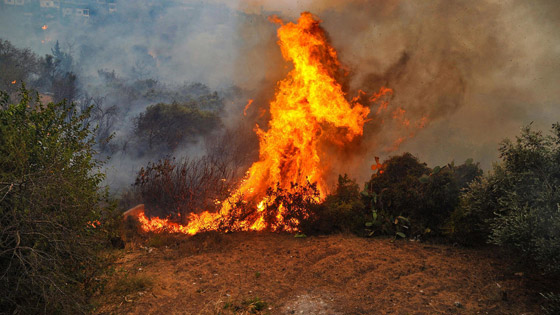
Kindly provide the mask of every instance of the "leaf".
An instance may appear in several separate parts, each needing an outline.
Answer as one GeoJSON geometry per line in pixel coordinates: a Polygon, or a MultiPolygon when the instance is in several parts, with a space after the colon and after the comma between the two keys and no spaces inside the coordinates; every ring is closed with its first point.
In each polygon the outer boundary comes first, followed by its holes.
{"type": "Polygon", "coordinates": [[[471,165],[473,163],[473,159],[471,158],[470,158],[466,160],[465,163],[467,165],[471,165]]]}
{"type": "Polygon", "coordinates": [[[425,174],[423,174],[419,179],[420,183],[425,184],[429,182],[429,177],[425,174]]]}
{"type": "Polygon", "coordinates": [[[307,236],[305,234],[301,233],[296,233],[294,237],[297,238],[306,238],[307,236]]]}
{"type": "Polygon", "coordinates": [[[441,171],[441,167],[439,166],[435,166],[433,170],[432,169],[432,174],[434,174],[434,175],[439,173],[441,171]]]}
{"type": "Polygon", "coordinates": [[[396,217],[402,221],[406,221],[404,222],[409,223],[409,221],[406,217],[400,216],[396,217]]]}
{"type": "Polygon", "coordinates": [[[396,232],[396,235],[402,238],[406,238],[406,235],[404,233],[400,232],[396,232]]]}
{"type": "Polygon", "coordinates": [[[366,222],[365,225],[367,227],[372,227],[373,226],[373,222],[366,222]]]}
{"type": "Polygon", "coordinates": [[[376,221],[378,217],[378,216],[376,211],[373,211],[372,213],[372,217],[374,221],[376,221]]]}

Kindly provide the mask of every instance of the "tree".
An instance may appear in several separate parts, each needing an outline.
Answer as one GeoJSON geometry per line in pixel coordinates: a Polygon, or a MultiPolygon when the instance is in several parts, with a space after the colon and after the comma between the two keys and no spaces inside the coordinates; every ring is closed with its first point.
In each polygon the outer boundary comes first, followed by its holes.
{"type": "Polygon", "coordinates": [[[93,289],[93,279],[100,261],[95,253],[99,246],[99,228],[94,228],[101,215],[100,203],[106,195],[98,187],[104,175],[99,171],[100,162],[95,159],[94,140],[87,122],[89,110],[79,114],[74,105],[65,102],[42,105],[23,87],[21,91],[21,102],[14,104],[10,103],[7,94],[3,93],[0,103],[0,292],[0,309],[9,313],[73,313],[85,311],[88,293],[93,289]]]}
{"type": "Polygon", "coordinates": [[[502,142],[500,149],[502,163],[496,166],[494,174],[489,177],[500,176],[500,181],[497,187],[499,192],[494,211],[496,217],[491,220],[491,227],[490,242],[511,248],[521,254],[525,258],[536,263],[546,272],[560,274],[560,124],[556,123],[552,129],[552,135],[544,135],[539,131],[533,131],[530,126],[525,127],[513,143],[508,138],[502,142]]]}
{"type": "Polygon", "coordinates": [[[21,82],[28,82],[34,75],[38,73],[39,67],[39,60],[37,56],[28,49],[18,49],[15,47],[8,41],[0,39],[0,90],[8,92],[10,95],[15,93],[21,85],[21,82]]]}
{"type": "Polygon", "coordinates": [[[399,232],[413,236],[430,234],[435,235],[441,235],[448,229],[447,222],[451,214],[458,205],[460,192],[472,181],[482,174],[480,167],[470,159],[457,167],[453,162],[442,167],[437,166],[432,169],[409,153],[405,153],[400,156],[394,156],[384,162],[379,172],[373,175],[371,179],[367,184],[367,195],[381,229],[386,233],[393,228],[398,228],[399,232]],[[400,231],[400,223],[405,222],[405,230],[400,231]]]}
{"type": "Polygon", "coordinates": [[[192,105],[187,105],[176,103],[169,104],[159,103],[148,107],[145,112],[141,113],[136,119],[135,124],[135,133],[143,140],[150,150],[161,150],[172,151],[182,144],[195,141],[197,137],[206,134],[220,126],[220,121],[218,117],[215,113],[208,111],[199,109],[192,105]]]}

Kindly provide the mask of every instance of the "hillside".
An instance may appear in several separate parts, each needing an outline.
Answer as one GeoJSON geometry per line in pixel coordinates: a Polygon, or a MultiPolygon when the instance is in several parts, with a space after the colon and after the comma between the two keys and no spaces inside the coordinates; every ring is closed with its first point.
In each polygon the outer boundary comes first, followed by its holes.
{"type": "Polygon", "coordinates": [[[493,248],[467,249],[409,241],[394,241],[390,239],[367,239],[343,235],[320,237],[296,238],[288,234],[244,233],[225,234],[207,233],[188,238],[159,235],[153,235],[146,240],[127,244],[115,265],[115,272],[108,284],[106,293],[98,297],[98,314],[119,313],[145,314],[402,314],[539,314],[539,310],[536,285],[546,286],[546,281],[532,279],[518,270],[505,255],[493,248]]]}

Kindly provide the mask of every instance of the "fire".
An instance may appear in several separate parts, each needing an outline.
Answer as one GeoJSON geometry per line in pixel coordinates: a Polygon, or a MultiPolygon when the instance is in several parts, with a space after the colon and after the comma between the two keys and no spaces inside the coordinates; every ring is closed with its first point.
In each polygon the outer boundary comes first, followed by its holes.
{"type": "Polygon", "coordinates": [[[247,115],[247,111],[253,102],[253,99],[249,99],[248,102],[244,108],[243,113],[245,117],[247,115]]]}
{"type": "MultiPolygon", "coordinates": [[[[277,34],[283,58],[293,64],[293,68],[283,80],[279,82],[275,96],[270,105],[270,120],[266,130],[257,125],[256,132],[259,138],[259,160],[250,167],[245,178],[230,199],[249,206],[254,202],[253,211],[241,219],[235,219],[238,210],[235,202],[222,202],[220,211],[213,213],[207,211],[199,214],[191,213],[187,225],[181,225],[165,219],[146,217],[142,211],[138,217],[143,229],[147,231],[165,231],[191,234],[223,227],[223,222],[229,222],[228,231],[241,231],[255,230],[290,231],[299,223],[284,218],[285,204],[280,204],[275,210],[274,218],[275,223],[268,223],[265,213],[268,205],[274,202],[274,197],[267,194],[267,189],[275,189],[291,193],[310,183],[316,183],[317,194],[313,197],[317,201],[323,200],[328,192],[325,175],[328,171],[325,161],[328,157],[321,149],[325,143],[342,146],[362,135],[364,124],[370,111],[369,108],[358,103],[358,96],[351,101],[347,100],[341,86],[334,77],[341,69],[336,52],[329,44],[325,33],[319,25],[320,21],[308,12],[302,13],[297,23],[285,23],[277,17],[271,17],[271,21],[280,25],[277,34]]],[[[393,91],[385,88],[371,97],[374,100],[393,91]]],[[[251,105],[251,99],[243,112],[251,105]]]]}
{"type": "Polygon", "coordinates": [[[47,30],[48,29],[48,25],[44,24],[46,25],[44,25],[41,27],[43,30],[47,30]]]}
{"type": "Polygon", "coordinates": [[[16,84],[17,82],[17,80],[14,80],[10,83],[12,84],[16,84]]]}

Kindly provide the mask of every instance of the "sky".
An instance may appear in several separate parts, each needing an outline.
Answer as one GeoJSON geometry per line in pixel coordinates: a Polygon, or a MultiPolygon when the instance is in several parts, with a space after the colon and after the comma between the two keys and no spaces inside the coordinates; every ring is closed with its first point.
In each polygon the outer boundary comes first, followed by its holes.
{"type": "MultiPolygon", "coordinates": [[[[335,1],[280,1],[264,0],[158,1],[142,0],[132,2],[117,1],[117,14],[101,22],[47,18],[37,12],[22,18],[5,7],[0,7],[0,38],[10,40],[18,47],[28,47],[40,54],[47,54],[56,40],[74,55],[84,86],[95,85],[98,80],[97,69],[113,70],[123,77],[151,77],[170,84],[201,82],[216,90],[237,86],[247,91],[246,98],[255,99],[254,106],[266,109],[273,95],[276,82],[284,77],[291,66],[282,59],[277,43],[276,26],[266,19],[274,13],[285,21],[295,21],[301,12],[309,11],[319,18],[349,75],[345,83],[349,98],[360,89],[372,94],[384,85],[395,91],[388,104],[390,110],[403,109],[412,127],[404,127],[394,122],[374,123],[366,126],[363,140],[353,154],[332,159],[345,159],[340,170],[351,174],[363,181],[375,156],[386,157],[409,151],[431,166],[443,165],[453,160],[460,163],[471,157],[488,170],[499,158],[498,145],[505,138],[513,138],[527,123],[546,131],[560,118],[560,1],[478,0],[468,1],[446,0],[422,1],[335,1]],[[397,138],[403,139],[398,148],[394,145],[397,138]],[[47,31],[39,28],[48,22],[47,31]]],[[[253,124],[241,115],[245,101],[228,102],[226,122],[253,124]]]]}

